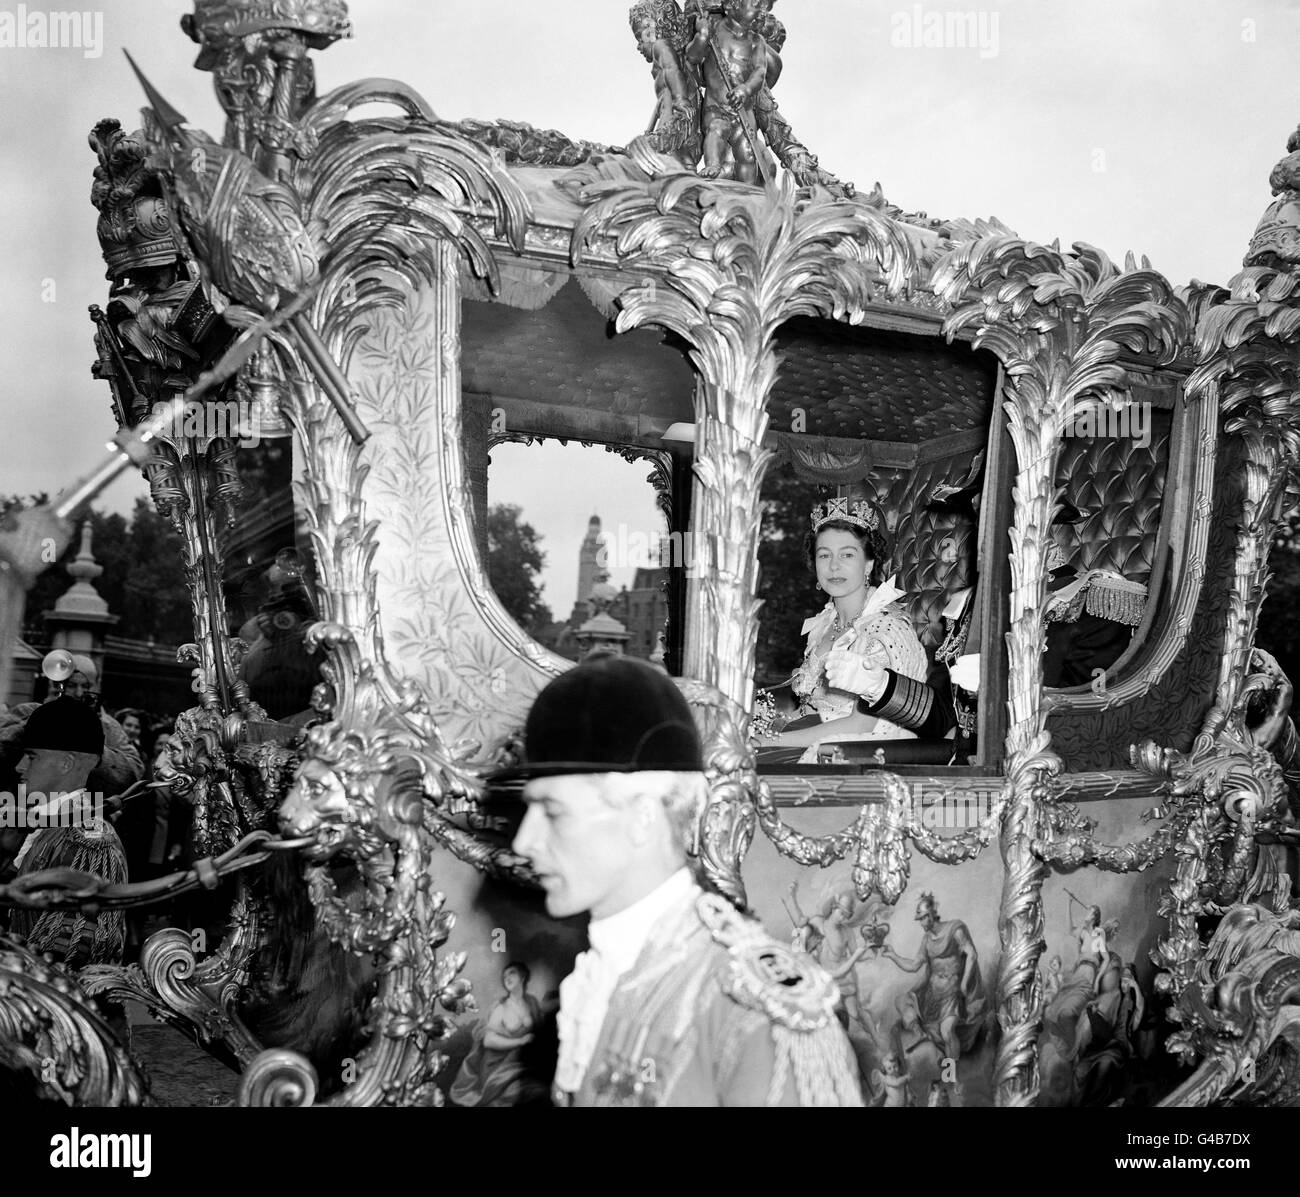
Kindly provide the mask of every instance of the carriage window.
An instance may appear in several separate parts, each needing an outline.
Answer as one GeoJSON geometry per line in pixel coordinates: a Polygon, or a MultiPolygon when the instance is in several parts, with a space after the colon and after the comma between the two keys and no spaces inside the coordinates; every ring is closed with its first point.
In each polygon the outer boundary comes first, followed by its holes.
{"type": "Polygon", "coordinates": [[[912,766],[975,766],[976,694],[979,687],[977,592],[981,515],[997,369],[992,357],[929,337],[851,328],[826,321],[796,320],[782,329],[784,367],[770,407],[774,461],[764,478],[759,595],[763,603],[756,657],[756,710],[760,768],[777,771],[912,766]],[[954,672],[971,687],[963,692],[952,685],[954,672]]]}
{"type": "Polygon", "coordinates": [[[663,495],[665,453],[531,438],[524,442],[505,440],[490,448],[484,532],[488,576],[502,605],[531,636],[551,651],[576,661],[597,650],[610,650],[669,666],[671,575],[684,573],[682,536],[670,532],[663,495]]]}

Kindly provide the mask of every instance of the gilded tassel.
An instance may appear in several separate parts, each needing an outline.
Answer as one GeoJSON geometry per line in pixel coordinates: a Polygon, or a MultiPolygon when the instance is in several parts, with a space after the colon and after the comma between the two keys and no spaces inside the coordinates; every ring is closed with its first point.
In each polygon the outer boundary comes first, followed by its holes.
{"type": "Polygon", "coordinates": [[[779,1104],[788,1079],[792,1074],[800,1107],[833,1108],[864,1106],[855,1062],[842,1037],[822,1032],[807,1033],[776,1025],[773,1029],[776,1059],[768,1100],[769,1105],[779,1104]]]}

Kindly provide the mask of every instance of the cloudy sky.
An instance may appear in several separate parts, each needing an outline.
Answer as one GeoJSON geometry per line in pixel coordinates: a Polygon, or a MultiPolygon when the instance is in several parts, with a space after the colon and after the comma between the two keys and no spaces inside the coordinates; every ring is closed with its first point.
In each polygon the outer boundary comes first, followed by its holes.
{"type": "MultiPolygon", "coordinates": [[[[1269,196],[1267,178],[1300,114],[1295,55],[1300,42],[1300,4],[1289,0],[1015,0],[992,7],[844,0],[786,3],[777,6],[790,31],[778,99],[797,132],[831,170],[865,189],[877,181],[902,208],[942,216],[997,216],[1025,237],[1095,243],[1117,258],[1129,249],[1145,254],[1174,282],[1230,279],[1269,196]],[[979,46],[916,44],[927,17],[951,11],[977,11],[983,36],[979,46]]],[[[142,99],[121,51],[128,47],[164,93],[193,123],[219,136],[222,122],[207,76],[191,69],[196,47],[178,30],[185,0],[112,0],[102,5],[102,43],[90,49],[4,46],[5,19],[21,6],[0,0],[0,335],[6,359],[0,432],[0,494],[58,490],[93,461],[113,428],[107,387],[88,375],[94,352],[86,305],[103,301],[106,288],[88,195],[94,160],[85,137],[98,118],[112,115],[135,128],[142,99]]],[[[644,128],[654,100],[650,80],[627,27],[625,0],[354,0],[355,38],[316,57],[321,90],[364,76],[395,76],[419,88],[442,117],[510,117],[599,141],[622,143],[644,128]]],[[[559,530],[545,530],[556,571],[547,595],[558,612],[568,609],[577,562],[559,530]]],[[[645,524],[644,504],[600,512],[607,523],[645,524]]],[[[126,509],[143,486],[135,481],[114,487],[109,504],[126,509]]],[[[590,506],[586,495],[575,496],[575,513],[590,506]]],[[[580,540],[589,510],[570,536],[580,540]]]]}

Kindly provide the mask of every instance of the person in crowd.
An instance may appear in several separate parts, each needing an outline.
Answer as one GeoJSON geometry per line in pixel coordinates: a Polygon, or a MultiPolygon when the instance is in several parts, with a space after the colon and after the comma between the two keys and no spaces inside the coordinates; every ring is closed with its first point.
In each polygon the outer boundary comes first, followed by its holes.
{"type": "Polygon", "coordinates": [[[129,743],[140,751],[145,727],[144,713],[135,708],[124,708],[115,713],[115,717],[122,729],[129,743]]]}
{"type": "MultiPolygon", "coordinates": [[[[66,868],[93,875],[113,884],[125,883],[128,877],[125,851],[113,827],[104,818],[95,795],[86,787],[104,749],[102,723],[86,703],[67,696],[36,707],[24,722],[19,774],[26,789],[28,834],[14,862],[19,877],[55,868],[66,868]],[[34,813],[30,799],[38,796],[39,813],[34,813]]],[[[10,916],[10,932],[21,935],[31,951],[50,954],[69,967],[121,962],[124,943],[124,919],[121,911],[102,911],[96,914],[15,907],[10,916]]]]}

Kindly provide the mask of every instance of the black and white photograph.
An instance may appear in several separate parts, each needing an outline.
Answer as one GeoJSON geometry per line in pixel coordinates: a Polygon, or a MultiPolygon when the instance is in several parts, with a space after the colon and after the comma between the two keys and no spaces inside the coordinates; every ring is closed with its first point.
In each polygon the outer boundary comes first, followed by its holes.
{"type": "MultiPolygon", "coordinates": [[[[963,1171],[1056,1173],[1067,1148],[1089,1173],[1246,1171],[1286,1143],[1275,1110],[1300,1103],[1300,746],[1292,709],[1300,652],[1300,10],[1295,0],[1010,0],[978,8],[947,0],[104,0],[93,10],[0,2],[0,326],[7,362],[0,421],[0,1107],[37,1119],[24,1164],[45,1183],[82,1168],[177,1182],[169,1157],[199,1109],[534,1107],[942,1108],[963,1171]],[[1009,1107],[1074,1110],[1017,1124],[1009,1107]]],[[[463,1120],[438,1157],[479,1161],[502,1132],[532,1164],[551,1138],[524,1114],[463,1120]]],[[[305,1153],[318,1165],[367,1150],[348,1116],[305,1153]]],[[[241,1115],[271,1153],[302,1135],[266,1113],[241,1115]]],[[[938,1132],[907,1114],[883,1150],[911,1155],[938,1132]]],[[[732,1113],[705,1135],[755,1137],[732,1113]]]]}

